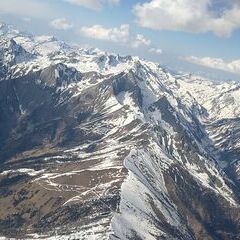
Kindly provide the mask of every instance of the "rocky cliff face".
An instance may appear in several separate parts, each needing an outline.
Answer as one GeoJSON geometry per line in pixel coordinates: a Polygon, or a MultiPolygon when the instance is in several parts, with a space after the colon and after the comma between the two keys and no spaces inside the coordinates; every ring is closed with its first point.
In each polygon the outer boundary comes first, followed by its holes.
{"type": "Polygon", "coordinates": [[[0,28],[0,152],[0,235],[8,237],[36,239],[40,238],[55,239],[179,239],[240,239],[240,170],[239,147],[240,85],[236,83],[215,83],[195,76],[174,74],[162,68],[157,64],[132,57],[123,57],[94,50],[75,49],[52,37],[43,36],[37,37],[18,32],[3,24],[0,28]]]}

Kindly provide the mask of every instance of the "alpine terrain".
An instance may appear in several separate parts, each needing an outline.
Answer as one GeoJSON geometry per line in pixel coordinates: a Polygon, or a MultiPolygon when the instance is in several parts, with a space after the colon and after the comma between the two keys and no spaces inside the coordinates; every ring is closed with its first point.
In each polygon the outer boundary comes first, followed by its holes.
{"type": "Polygon", "coordinates": [[[162,240],[232,240],[240,239],[240,82],[215,82],[194,75],[177,73],[162,67],[158,64],[130,56],[125,57],[104,52],[97,49],[82,49],[70,46],[52,36],[35,36],[18,31],[5,24],[0,24],[0,233],[1,239],[37,239],[162,240]]]}

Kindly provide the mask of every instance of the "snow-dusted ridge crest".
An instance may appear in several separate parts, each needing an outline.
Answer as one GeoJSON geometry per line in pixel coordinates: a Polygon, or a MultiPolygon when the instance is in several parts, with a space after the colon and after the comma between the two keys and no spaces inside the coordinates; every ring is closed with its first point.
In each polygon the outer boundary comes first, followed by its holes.
{"type": "Polygon", "coordinates": [[[2,113],[0,120],[0,234],[7,238],[42,239],[108,239],[112,240],[145,239],[149,240],[166,239],[194,240],[199,239],[238,239],[240,235],[240,184],[240,143],[240,84],[234,82],[216,83],[206,79],[188,74],[175,73],[163,68],[158,64],[135,57],[129,56],[124,57],[94,49],[81,49],[71,46],[50,36],[38,36],[22,33],[5,24],[0,24],[0,108],[2,113]]]}
{"type": "MultiPolygon", "coordinates": [[[[21,32],[4,23],[0,23],[0,35],[6,40],[13,41],[26,52],[25,56],[14,62],[10,68],[10,72],[11,76],[18,77],[33,71],[37,71],[48,67],[55,64],[62,63],[71,68],[74,68],[78,71],[83,73],[96,71],[101,74],[106,75],[112,74],[115,75],[124,72],[130,71],[131,69],[136,70],[138,65],[145,65],[147,70],[153,72],[151,73],[156,74],[158,67],[161,71],[161,66],[157,63],[150,62],[137,57],[116,55],[112,53],[108,53],[100,50],[92,48],[88,49],[78,48],[75,46],[71,46],[63,42],[52,36],[36,36],[21,32]]],[[[232,118],[239,115],[240,110],[239,109],[240,102],[238,97],[240,90],[240,84],[234,81],[230,82],[217,83],[201,77],[190,74],[182,74],[163,69],[171,81],[176,80],[179,85],[179,89],[176,89],[180,95],[180,97],[186,97],[188,93],[192,94],[192,97],[207,110],[210,118],[216,118],[220,119],[225,118],[232,118]],[[217,102],[217,106],[214,104],[217,102]]]]}
{"type": "Polygon", "coordinates": [[[10,39],[14,40],[16,44],[20,46],[28,52],[36,56],[34,59],[29,58],[25,58],[24,61],[10,67],[14,76],[19,76],[22,74],[27,73],[31,71],[36,71],[47,67],[51,64],[63,63],[70,67],[74,67],[81,72],[87,72],[96,71],[100,73],[105,75],[110,74],[115,74],[130,69],[134,62],[140,59],[137,57],[126,56],[126,57],[105,52],[98,49],[91,48],[87,49],[79,48],[75,45],[69,45],[63,42],[52,36],[36,36],[22,32],[20,32],[12,27],[2,23],[0,27],[0,36],[10,40],[10,39]]]}

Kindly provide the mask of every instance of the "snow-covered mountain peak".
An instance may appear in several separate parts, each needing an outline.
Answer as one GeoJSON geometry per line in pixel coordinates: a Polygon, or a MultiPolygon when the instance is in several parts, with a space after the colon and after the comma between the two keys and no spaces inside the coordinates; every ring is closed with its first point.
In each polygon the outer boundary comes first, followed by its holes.
{"type": "Polygon", "coordinates": [[[52,36],[35,36],[28,34],[22,33],[5,24],[1,24],[1,44],[4,49],[8,48],[13,50],[8,51],[12,59],[16,58],[18,50],[21,57],[13,61],[9,61],[9,74],[13,74],[15,77],[26,74],[31,71],[37,71],[46,68],[51,65],[62,63],[70,68],[74,68],[78,71],[83,73],[92,72],[97,72],[102,75],[117,74],[132,71],[140,78],[149,83],[157,95],[162,91],[173,91],[178,97],[186,100],[190,105],[193,104],[193,99],[203,106],[208,112],[211,119],[220,119],[226,117],[231,118],[239,114],[238,83],[231,82],[227,83],[215,83],[207,79],[189,74],[183,74],[171,72],[163,68],[158,64],[135,57],[131,56],[122,56],[115,54],[102,51],[98,49],[84,49],[71,46],[59,40],[52,36]],[[7,38],[12,45],[6,46],[7,38]],[[21,54],[24,50],[25,54],[21,54]],[[161,89],[158,88],[161,84],[161,89]]]}
{"type": "Polygon", "coordinates": [[[6,37],[4,38],[14,39],[16,37],[23,36],[27,37],[31,37],[32,35],[28,33],[21,31],[20,31],[12,26],[12,25],[7,24],[3,22],[1,22],[0,25],[0,37],[6,37]]]}
{"type": "Polygon", "coordinates": [[[4,35],[13,36],[19,34],[20,32],[12,27],[12,26],[6,24],[2,22],[0,24],[0,35],[4,35]]]}

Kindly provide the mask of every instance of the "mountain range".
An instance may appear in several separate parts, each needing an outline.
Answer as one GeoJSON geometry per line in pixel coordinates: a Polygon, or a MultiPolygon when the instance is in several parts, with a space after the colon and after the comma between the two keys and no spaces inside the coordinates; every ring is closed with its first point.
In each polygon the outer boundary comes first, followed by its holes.
{"type": "Polygon", "coordinates": [[[69,45],[51,36],[36,36],[21,32],[1,22],[0,27],[0,235],[5,239],[65,239],[156,240],[161,239],[174,240],[201,240],[240,239],[240,83],[236,81],[218,82],[190,74],[174,72],[158,64],[132,56],[122,56],[101,51],[97,49],[84,49],[69,45]]]}

